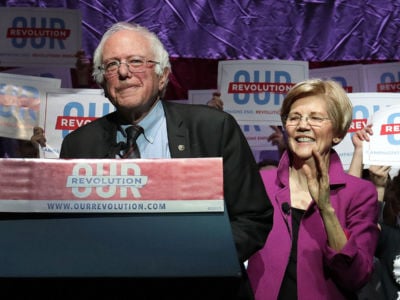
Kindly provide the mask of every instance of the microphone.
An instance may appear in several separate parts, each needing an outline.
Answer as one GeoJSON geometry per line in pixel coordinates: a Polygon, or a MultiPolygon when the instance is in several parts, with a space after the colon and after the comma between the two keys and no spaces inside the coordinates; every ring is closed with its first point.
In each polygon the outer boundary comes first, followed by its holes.
{"type": "Polygon", "coordinates": [[[288,202],[283,202],[285,203],[282,203],[281,207],[283,212],[287,215],[290,215],[290,210],[291,208],[288,202]]]}

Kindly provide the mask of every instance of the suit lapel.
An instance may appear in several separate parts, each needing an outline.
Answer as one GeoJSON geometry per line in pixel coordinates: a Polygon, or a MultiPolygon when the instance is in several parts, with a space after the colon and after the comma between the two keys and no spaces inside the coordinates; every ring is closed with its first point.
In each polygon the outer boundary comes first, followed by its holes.
{"type": "Polygon", "coordinates": [[[120,145],[116,143],[116,136],[118,128],[118,117],[116,112],[113,113],[107,116],[102,124],[103,128],[102,133],[103,131],[103,139],[104,143],[102,145],[98,145],[99,148],[101,146],[100,151],[104,153],[104,157],[107,158],[115,158],[120,149],[120,145]]]}
{"type": "Polygon", "coordinates": [[[186,158],[191,157],[190,145],[189,140],[189,134],[179,110],[179,104],[162,101],[166,117],[169,147],[172,158],[186,158]]]}

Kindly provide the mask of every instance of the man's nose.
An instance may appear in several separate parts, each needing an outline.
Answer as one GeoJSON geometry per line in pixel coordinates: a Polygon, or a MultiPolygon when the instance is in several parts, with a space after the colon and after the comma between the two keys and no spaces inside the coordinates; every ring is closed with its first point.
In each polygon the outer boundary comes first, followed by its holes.
{"type": "Polygon", "coordinates": [[[129,65],[125,62],[120,62],[120,64],[118,68],[118,73],[120,77],[126,77],[132,74],[131,69],[130,71],[129,65]]]}

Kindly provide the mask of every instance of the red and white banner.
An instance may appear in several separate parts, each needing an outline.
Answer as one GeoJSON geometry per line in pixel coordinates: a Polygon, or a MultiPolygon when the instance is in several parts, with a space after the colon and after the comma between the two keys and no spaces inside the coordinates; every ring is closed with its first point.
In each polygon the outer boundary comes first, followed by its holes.
{"type": "Polygon", "coordinates": [[[224,210],[222,158],[195,158],[191,159],[141,159],[137,160],[97,159],[0,159],[0,212],[35,212],[58,213],[164,213],[187,212],[220,212],[224,210]]]}

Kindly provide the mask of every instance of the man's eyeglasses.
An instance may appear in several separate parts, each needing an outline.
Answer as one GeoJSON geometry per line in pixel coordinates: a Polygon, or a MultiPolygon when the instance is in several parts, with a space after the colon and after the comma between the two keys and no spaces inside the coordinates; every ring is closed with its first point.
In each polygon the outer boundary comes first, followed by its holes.
{"type": "Polygon", "coordinates": [[[127,61],[112,60],[105,63],[98,68],[104,73],[102,74],[104,74],[108,76],[116,74],[122,64],[125,64],[129,71],[133,73],[138,72],[144,72],[147,67],[150,67],[156,64],[159,64],[159,62],[151,60],[148,60],[142,57],[135,57],[137,56],[129,58],[127,61]]]}
{"type": "Polygon", "coordinates": [[[285,124],[288,126],[298,126],[303,119],[311,126],[314,127],[320,127],[323,125],[324,121],[330,121],[330,118],[320,116],[316,115],[307,116],[303,116],[299,114],[290,114],[286,116],[285,120],[285,124]]]}

